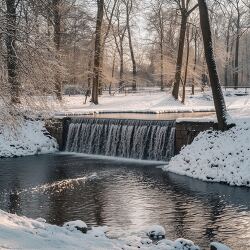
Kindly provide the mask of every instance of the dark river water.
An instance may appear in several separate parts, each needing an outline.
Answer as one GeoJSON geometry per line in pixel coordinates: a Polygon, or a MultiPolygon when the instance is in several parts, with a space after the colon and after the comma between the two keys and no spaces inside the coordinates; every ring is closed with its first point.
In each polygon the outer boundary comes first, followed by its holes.
{"type": "Polygon", "coordinates": [[[155,224],[159,224],[165,227],[167,234],[167,238],[174,239],[181,237],[191,239],[197,244],[206,249],[211,241],[220,241],[226,243],[234,249],[250,249],[250,190],[246,188],[237,188],[219,184],[206,183],[164,172],[153,163],[123,162],[104,159],[97,159],[72,155],[55,154],[49,155],[0,160],[0,209],[34,218],[40,217],[45,218],[47,222],[60,225],[66,221],[80,219],[84,221],[89,225],[107,225],[110,229],[109,234],[114,237],[133,232],[137,232],[155,224]]]}

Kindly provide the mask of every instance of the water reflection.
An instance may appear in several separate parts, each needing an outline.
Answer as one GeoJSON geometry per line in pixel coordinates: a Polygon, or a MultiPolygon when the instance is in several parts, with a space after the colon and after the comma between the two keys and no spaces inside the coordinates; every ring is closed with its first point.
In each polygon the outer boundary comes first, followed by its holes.
{"type": "Polygon", "coordinates": [[[35,218],[43,216],[48,222],[61,225],[64,221],[79,219],[86,221],[90,225],[106,225],[110,226],[109,234],[113,236],[122,235],[124,231],[129,232],[138,231],[152,224],[160,224],[165,226],[169,238],[185,237],[193,240],[198,244],[205,247],[212,241],[222,241],[236,249],[250,249],[250,197],[248,188],[237,188],[219,184],[211,184],[172,174],[166,173],[152,165],[130,163],[93,159],[67,155],[46,155],[48,156],[30,157],[15,159],[0,160],[0,208],[10,212],[24,215],[35,218]]]}

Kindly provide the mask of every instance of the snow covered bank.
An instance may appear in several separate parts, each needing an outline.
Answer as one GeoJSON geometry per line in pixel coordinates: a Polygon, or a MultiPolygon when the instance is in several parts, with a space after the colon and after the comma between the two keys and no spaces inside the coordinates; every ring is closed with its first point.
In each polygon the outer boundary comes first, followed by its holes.
{"type": "Polygon", "coordinates": [[[21,123],[14,128],[8,127],[10,126],[4,125],[0,126],[0,157],[9,157],[31,155],[38,154],[55,152],[57,149],[57,144],[55,140],[50,136],[44,126],[44,122],[40,121],[23,120],[21,123]]]}
{"type": "MultiPolygon", "coordinates": [[[[145,231],[144,236],[137,236],[133,235],[122,239],[109,239],[105,234],[107,227],[101,227],[93,228],[84,233],[87,226],[84,222],[78,220],[73,222],[65,223],[63,227],[47,224],[44,219],[40,218],[36,220],[29,219],[25,217],[20,217],[16,215],[10,214],[0,210],[0,249],[36,249],[45,250],[49,249],[51,250],[55,249],[96,250],[114,250],[118,249],[129,250],[137,249],[152,250],[199,250],[200,248],[191,241],[183,239],[178,239],[174,241],[164,239],[154,242],[148,238],[145,231]]],[[[165,230],[158,226],[154,226],[149,230],[152,234],[152,229],[157,236],[165,230]]],[[[225,247],[221,244],[217,244],[218,248],[216,249],[226,249],[221,247],[225,247]]]]}
{"type": "Polygon", "coordinates": [[[176,156],[170,161],[168,165],[164,166],[163,169],[177,174],[184,175],[206,181],[223,182],[231,185],[242,186],[250,186],[250,129],[250,119],[245,119],[243,120],[238,120],[237,126],[226,132],[210,131],[203,132],[198,135],[192,144],[187,146],[176,156]]]}

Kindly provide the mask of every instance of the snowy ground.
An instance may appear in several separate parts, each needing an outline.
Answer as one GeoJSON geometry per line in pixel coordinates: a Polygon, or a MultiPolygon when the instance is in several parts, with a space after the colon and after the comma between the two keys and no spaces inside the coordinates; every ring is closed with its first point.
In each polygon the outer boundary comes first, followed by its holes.
{"type": "MultiPolygon", "coordinates": [[[[84,100],[84,96],[64,96],[64,100],[62,106],[58,105],[55,105],[55,115],[70,115],[91,114],[96,113],[119,112],[145,112],[160,114],[158,113],[179,112],[201,112],[215,111],[212,95],[210,91],[203,93],[198,93],[193,96],[188,94],[185,105],[181,104],[181,102],[173,99],[170,93],[162,92],[150,93],[134,94],[130,94],[126,96],[123,94],[112,96],[105,94],[99,98],[99,105],[95,105],[87,101],[87,103],[83,104],[84,100]]],[[[238,90],[232,90],[224,92],[228,110],[233,110],[250,109],[250,99],[248,95],[244,95],[244,91],[238,90]]]]}
{"type": "MultiPolygon", "coordinates": [[[[106,237],[105,232],[109,229],[105,227],[93,228],[85,234],[76,229],[85,229],[86,225],[84,222],[80,221],[65,223],[63,227],[47,224],[44,219],[40,218],[36,220],[29,219],[25,217],[20,217],[16,215],[10,214],[0,210],[0,249],[38,250],[46,250],[63,249],[67,250],[71,249],[88,250],[130,250],[134,249],[151,250],[196,250],[201,249],[191,241],[183,239],[178,239],[174,241],[163,239],[154,240],[154,242],[147,236],[150,234],[155,236],[164,235],[166,231],[160,226],[154,226],[143,232],[138,236],[134,235],[121,239],[110,239],[106,237]]],[[[218,250],[231,250],[218,243],[211,243],[218,247],[218,250]]]]}
{"type": "Polygon", "coordinates": [[[38,154],[55,152],[57,149],[57,145],[56,141],[52,138],[50,136],[44,127],[44,122],[40,121],[27,121],[23,120],[19,124],[12,128],[12,127],[6,125],[0,126],[0,157],[6,157],[21,156],[38,154]]]}

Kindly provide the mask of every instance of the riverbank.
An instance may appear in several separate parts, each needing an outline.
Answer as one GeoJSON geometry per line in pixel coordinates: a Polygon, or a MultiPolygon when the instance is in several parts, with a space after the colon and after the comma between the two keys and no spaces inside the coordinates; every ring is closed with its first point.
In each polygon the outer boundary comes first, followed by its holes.
{"type": "MultiPolygon", "coordinates": [[[[44,219],[40,218],[35,220],[7,213],[1,210],[0,211],[0,249],[41,249],[48,250],[59,249],[104,250],[119,250],[117,249],[132,250],[138,249],[147,250],[184,250],[188,249],[193,250],[197,250],[201,249],[191,241],[184,239],[178,239],[174,241],[163,239],[154,240],[154,243],[146,234],[161,235],[166,231],[160,226],[152,226],[147,232],[143,232],[140,236],[134,235],[121,239],[109,239],[105,233],[108,229],[107,227],[97,227],[87,231],[87,233],[83,233],[86,229],[86,224],[81,221],[68,222],[61,227],[54,225],[47,224],[44,219]]],[[[211,244],[218,247],[216,249],[231,250],[228,248],[218,243],[213,243],[211,244]]]]}
{"type": "Polygon", "coordinates": [[[45,128],[45,125],[43,121],[33,120],[28,120],[22,119],[24,120],[18,122],[14,127],[7,125],[2,125],[0,128],[0,157],[15,157],[31,155],[39,154],[52,153],[57,151],[57,144],[54,138],[51,137],[48,132],[45,128]]]}
{"type": "Polygon", "coordinates": [[[250,187],[250,172],[249,168],[250,156],[250,148],[249,144],[250,138],[250,119],[236,119],[236,126],[228,131],[224,132],[218,131],[206,131],[199,134],[192,143],[192,144],[185,147],[181,150],[180,154],[172,158],[170,162],[165,166],[163,168],[164,171],[169,171],[181,175],[183,175],[199,179],[205,181],[216,182],[220,182],[236,186],[246,186],[250,187]]]}

